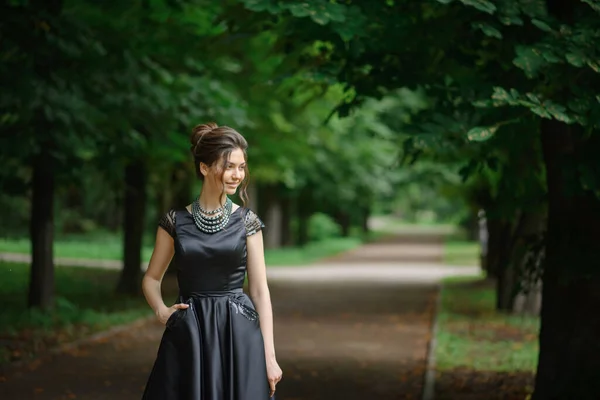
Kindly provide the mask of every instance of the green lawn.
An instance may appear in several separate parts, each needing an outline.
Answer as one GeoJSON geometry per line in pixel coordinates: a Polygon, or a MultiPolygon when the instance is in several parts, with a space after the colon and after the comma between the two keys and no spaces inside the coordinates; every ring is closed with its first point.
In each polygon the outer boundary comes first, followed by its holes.
{"type": "Polygon", "coordinates": [[[463,240],[450,239],[445,241],[444,246],[444,263],[448,265],[469,266],[475,266],[480,265],[480,246],[478,242],[475,242],[463,240]]]}
{"type": "Polygon", "coordinates": [[[450,370],[456,368],[466,368],[470,370],[493,371],[534,371],[537,365],[538,349],[537,337],[539,326],[539,318],[499,314],[495,310],[495,293],[493,284],[481,278],[449,280],[443,286],[439,319],[436,352],[436,363],[439,371],[450,370]]]}
{"type": "MultiPolygon", "coordinates": [[[[367,240],[373,240],[390,233],[384,230],[380,232],[372,232],[368,238],[360,238],[358,234],[347,238],[332,238],[317,242],[310,243],[303,248],[296,247],[277,249],[266,249],[265,254],[267,265],[299,265],[312,263],[324,258],[334,256],[357,247],[367,240]]],[[[94,235],[78,236],[57,239],[54,244],[55,258],[85,258],[103,260],[117,260],[122,259],[122,240],[118,235],[110,234],[92,234],[94,235]]],[[[451,238],[444,243],[444,263],[448,265],[479,265],[479,245],[475,242],[471,242],[455,238],[451,238]]],[[[11,239],[0,238],[0,252],[28,254],[30,250],[29,238],[11,239]]],[[[146,243],[142,250],[142,260],[148,262],[152,253],[152,245],[146,243]]],[[[405,225],[406,229],[412,231],[419,231],[430,227],[413,226],[405,225]]]]}
{"type": "Polygon", "coordinates": [[[277,266],[294,265],[300,265],[313,263],[321,259],[333,256],[350,250],[359,246],[364,242],[360,239],[351,237],[349,238],[332,238],[317,242],[310,243],[303,248],[292,248],[268,249],[264,252],[267,265],[277,266]]]}
{"type": "MultiPolygon", "coordinates": [[[[349,237],[347,238],[333,238],[311,243],[303,248],[296,247],[277,249],[266,249],[265,254],[267,265],[299,265],[312,263],[320,259],[333,256],[357,247],[362,244],[363,240],[357,237],[349,237]]],[[[122,244],[120,238],[113,235],[102,237],[95,236],[91,238],[80,237],[67,240],[63,239],[56,240],[54,246],[55,257],[62,258],[85,258],[103,260],[117,260],[122,259],[122,244]]],[[[28,254],[30,250],[30,244],[28,239],[0,239],[0,252],[4,252],[28,254]]],[[[149,261],[152,251],[152,246],[145,245],[142,250],[143,261],[149,261]]],[[[368,240],[378,237],[379,233],[373,233],[368,240]]]]}
{"type": "MultiPolygon", "coordinates": [[[[117,260],[122,259],[122,248],[123,244],[121,239],[118,235],[110,234],[102,235],[78,236],[70,238],[62,238],[55,240],[54,247],[54,256],[60,258],[81,258],[105,260],[117,260]]],[[[0,252],[22,253],[26,254],[30,253],[30,243],[29,238],[23,238],[19,239],[0,239],[0,252]]],[[[142,250],[142,257],[144,261],[148,261],[152,253],[153,246],[145,245],[142,250]]]]}

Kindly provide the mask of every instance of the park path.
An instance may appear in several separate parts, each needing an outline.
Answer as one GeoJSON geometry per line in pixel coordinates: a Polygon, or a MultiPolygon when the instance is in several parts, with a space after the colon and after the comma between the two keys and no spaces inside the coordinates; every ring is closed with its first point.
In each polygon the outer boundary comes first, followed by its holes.
{"type": "MultiPolygon", "coordinates": [[[[275,316],[275,335],[278,360],[284,372],[284,380],[278,385],[277,400],[315,400],[380,398],[385,399],[421,399],[428,348],[438,282],[443,276],[475,274],[476,268],[444,266],[440,264],[442,237],[433,235],[397,235],[311,266],[299,267],[270,267],[268,271],[275,316]]],[[[155,321],[144,321],[113,335],[94,340],[21,370],[0,384],[0,398],[20,400],[97,399],[123,400],[139,398],[153,362],[163,328],[155,321]]]]}

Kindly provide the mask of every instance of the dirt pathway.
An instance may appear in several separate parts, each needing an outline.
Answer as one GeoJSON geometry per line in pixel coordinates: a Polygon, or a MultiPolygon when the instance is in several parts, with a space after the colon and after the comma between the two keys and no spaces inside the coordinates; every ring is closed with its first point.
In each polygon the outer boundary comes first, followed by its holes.
{"type": "MultiPolygon", "coordinates": [[[[291,400],[417,399],[421,397],[433,308],[438,281],[443,275],[474,273],[464,268],[454,269],[434,264],[431,256],[439,245],[437,241],[425,244],[427,257],[417,264],[418,253],[413,252],[403,261],[404,245],[389,239],[384,243],[369,245],[325,263],[303,268],[270,268],[269,276],[276,321],[275,332],[278,359],[284,372],[284,379],[279,386],[277,400],[291,400]]],[[[153,362],[163,328],[155,322],[147,322],[124,332],[83,345],[74,350],[32,366],[32,370],[23,372],[0,384],[0,398],[20,400],[31,399],[101,399],[120,400],[139,398],[153,362]]]]}

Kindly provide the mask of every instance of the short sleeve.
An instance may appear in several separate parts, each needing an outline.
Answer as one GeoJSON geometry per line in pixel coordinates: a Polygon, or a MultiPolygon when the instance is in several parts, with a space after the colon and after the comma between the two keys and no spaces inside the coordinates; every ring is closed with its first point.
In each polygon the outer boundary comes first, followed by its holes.
{"type": "Polygon", "coordinates": [[[264,224],[258,216],[252,211],[248,210],[245,217],[246,236],[250,236],[255,234],[264,228],[266,228],[264,224]]]}
{"type": "Polygon", "coordinates": [[[158,225],[166,231],[170,236],[174,238],[176,237],[175,222],[175,211],[171,209],[160,218],[158,225]]]}

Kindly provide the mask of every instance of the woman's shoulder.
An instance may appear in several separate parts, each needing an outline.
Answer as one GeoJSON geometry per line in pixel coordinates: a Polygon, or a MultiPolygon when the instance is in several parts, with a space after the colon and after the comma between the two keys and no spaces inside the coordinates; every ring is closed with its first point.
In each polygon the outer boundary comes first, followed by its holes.
{"type": "Polygon", "coordinates": [[[176,220],[176,209],[170,209],[161,215],[158,223],[159,227],[163,228],[169,235],[175,238],[176,234],[176,228],[175,230],[176,220]]]}
{"type": "Polygon", "coordinates": [[[242,216],[246,229],[246,236],[250,236],[255,234],[265,228],[265,225],[258,215],[251,209],[243,206],[242,212],[242,216]]]}

